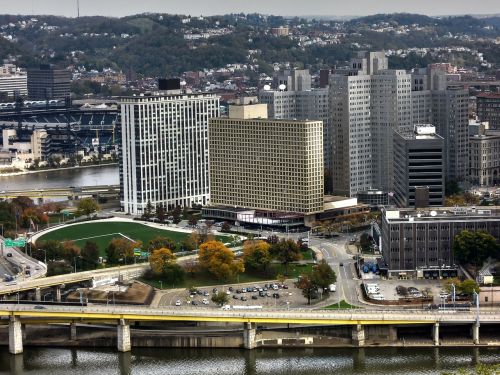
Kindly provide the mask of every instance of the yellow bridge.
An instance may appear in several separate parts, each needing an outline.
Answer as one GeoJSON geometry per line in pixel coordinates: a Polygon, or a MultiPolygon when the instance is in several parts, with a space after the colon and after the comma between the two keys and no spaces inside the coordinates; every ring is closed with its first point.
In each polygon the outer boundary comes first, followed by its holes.
{"type": "Polygon", "coordinates": [[[140,306],[136,307],[130,306],[40,306],[9,304],[0,306],[0,324],[9,325],[9,345],[11,353],[22,353],[22,324],[31,324],[69,323],[73,326],[77,323],[100,323],[117,325],[118,349],[127,352],[131,347],[129,322],[149,321],[150,322],[173,321],[244,323],[244,348],[255,348],[255,333],[257,324],[290,324],[313,325],[352,325],[353,342],[360,346],[364,345],[364,327],[371,325],[393,326],[402,325],[432,325],[434,342],[439,343],[439,324],[454,325],[472,325],[473,343],[479,343],[479,324],[500,324],[500,313],[493,311],[452,311],[397,310],[391,311],[354,309],[356,310],[319,310],[297,309],[284,310],[274,309],[239,310],[235,309],[174,307],[163,309],[140,306]]]}

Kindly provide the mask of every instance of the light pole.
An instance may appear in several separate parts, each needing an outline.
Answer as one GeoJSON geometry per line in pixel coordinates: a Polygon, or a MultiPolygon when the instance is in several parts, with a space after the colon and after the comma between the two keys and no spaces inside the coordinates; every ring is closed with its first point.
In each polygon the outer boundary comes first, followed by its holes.
{"type": "Polygon", "coordinates": [[[454,284],[452,282],[451,287],[452,295],[451,295],[453,306],[454,307],[455,307],[456,295],[456,288],[454,284]]]}
{"type": "Polygon", "coordinates": [[[74,273],[77,273],[77,266],[76,259],[79,258],[80,258],[80,256],[76,256],[75,258],[74,256],[74,273]]]}
{"type": "Polygon", "coordinates": [[[162,281],[160,280],[159,279],[160,287],[161,291],[163,289],[162,285],[162,281]]]}

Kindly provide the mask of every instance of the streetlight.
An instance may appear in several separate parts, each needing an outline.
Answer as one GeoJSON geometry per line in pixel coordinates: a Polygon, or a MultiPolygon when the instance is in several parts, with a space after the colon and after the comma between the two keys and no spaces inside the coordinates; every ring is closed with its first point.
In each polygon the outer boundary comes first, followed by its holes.
{"type": "Polygon", "coordinates": [[[451,287],[452,295],[451,295],[453,306],[454,307],[455,307],[456,295],[456,288],[454,284],[452,282],[451,287]]]}
{"type": "Polygon", "coordinates": [[[81,258],[81,256],[77,256],[75,257],[74,258],[74,273],[77,273],[77,265],[76,260],[77,258],[81,258]]]}
{"type": "Polygon", "coordinates": [[[163,289],[162,285],[162,281],[160,280],[159,279],[160,287],[161,291],[163,289]]]}

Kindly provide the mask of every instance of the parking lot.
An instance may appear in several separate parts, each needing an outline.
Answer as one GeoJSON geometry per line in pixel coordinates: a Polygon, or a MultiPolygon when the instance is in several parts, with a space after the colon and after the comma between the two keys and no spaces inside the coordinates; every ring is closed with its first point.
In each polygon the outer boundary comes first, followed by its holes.
{"type": "Polygon", "coordinates": [[[373,284],[377,284],[379,290],[378,294],[382,295],[385,300],[397,300],[405,296],[417,298],[424,296],[428,294],[433,296],[435,304],[440,302],[440,293],[443,288],[440,280],[435,280],[419,279],[417,280],[365,280],[365,283],[373,284]],[[397,289],[399,289],[399,295],[397,289]]]}
{"type": "Polygon", "coordinates": [[[180,289],[172,291],[164,291],[159,303],[160,306],[192,306],[219,307],[210,300],[214,293],[226,293],[228,297],[227,305],[236,306],[288,307],[298,307],[307,305],[307,301],[300,289],[296,288],[291,280],[287,280],[284,284],[274,282],[239,284],[209,287],[200,287],[190,292],[186,289],[180,289]]]}

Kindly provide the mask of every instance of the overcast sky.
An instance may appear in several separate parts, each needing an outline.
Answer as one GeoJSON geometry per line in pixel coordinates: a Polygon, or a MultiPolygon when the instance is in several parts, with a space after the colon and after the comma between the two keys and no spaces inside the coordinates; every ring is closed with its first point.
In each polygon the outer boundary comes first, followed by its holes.
{"type": "MultiPolygon", "coordinates": [[[[234,12],[274,14],[287,16],[292,15],[322,15],[326,16],[361,15],[380,13],[405,12],[433,15],[478,14],[487,14],[500,13],[500,0],[357,0],[353,1],[341,0],[80,0],[80,15],[100,15],[120,17],[127,15],[148,12],[154,12],[197,15],[205,15],[224,14],[234,12]]],[[[70,16],[76,16],[76,6],[77,0],[1,0],[0,14],[48,14],[70,16]]]]}

